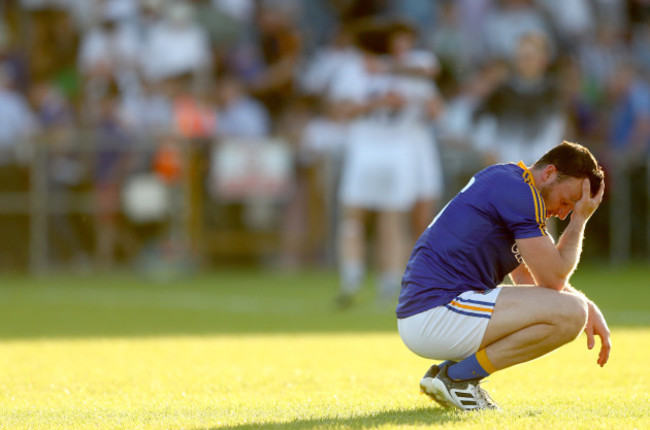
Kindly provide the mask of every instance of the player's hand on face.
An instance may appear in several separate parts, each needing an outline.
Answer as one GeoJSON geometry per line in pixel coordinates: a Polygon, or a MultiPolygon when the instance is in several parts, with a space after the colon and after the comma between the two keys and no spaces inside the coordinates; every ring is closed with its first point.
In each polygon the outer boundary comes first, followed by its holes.
{"type": "Polygon", "coordinates": [[[406,102],[406,99],[401,95],[395,92],[388,92],[385,96],[385,102],[388,107],[396,109],[403,107],[406,102]]]}
{"type": "Polygon", "coordinates": [[[585,178],[582,182],[582,195],[580,200],[575,203],[572,216],[581,216],[586,222],[598,207],[602,201],[604,193],[605,184],[602,182],[599,190],[592,198],[591,193],[591,188],[589,179],[585,178]]]}
{"type": "Polygon", "coordinates": [[[601,341],[601,346],[597,362],[602,367],[607,363],[611,349],[610,331],[602,314],[598,307],[593,302],[589,302],[589,311],[587,323],[584,330],[587,335],[587,345],[590,350],[595,346],[595,340],[594,335],[600,336],[601,341]]]}

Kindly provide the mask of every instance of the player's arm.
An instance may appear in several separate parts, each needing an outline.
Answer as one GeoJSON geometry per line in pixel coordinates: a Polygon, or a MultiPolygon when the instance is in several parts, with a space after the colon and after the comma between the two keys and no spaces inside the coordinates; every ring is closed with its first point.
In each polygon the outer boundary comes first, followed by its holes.
{"type": "Polygon", "coordinates": [[[604,189],[604,184],[595,196],[591,197],[589,182],[586,178],[583,182],[582,197],[574,206],[570,221],[556,245],[549,235],[530,238],[516,239],[516,243],[521,255],[538,286],[554,289],[560,291],[564,289],[577,265],[582,249],[585,225],[602,200],[604,189]]]}
{"type": "Polygon", "coordinates": [[[510,277],[513,283],[513,284],[522,286],[525,285],[535,285],[535,280],[524,263],[522,263],[515,269],[510,273],[510,277]]]}
{"type": "Polygon", "coordinates": [[[588,318],[584,330],[587,336],[587,345],[590,350],[595,346],[595,340],[594,335],[600,336],[601,342],[601,346],[597,362],[602,368],[607,362],[610,354],[611,348],[610,330],[604,317],[598,306],[583,293],[567,283],[562,291],[582,296],[588,304],[588,318]]]}
{"type": "MultiPolygon", "coordinates": [[[[587,343],[588,349],[592,349],[595,345],[595,335],[600,337],[601,341],[601,347],[599,353],[597,362],[601,367],[605,365],[608,360],[611,349],[611,345],[610,332],[604,316],[596,304],[587,298],[583,293],[571,286],[568,282],[564,282],[563,286],[559,290],[564,292],[581,295],[588,304],[588,319],[584,330],[587,336],[587,343]]],[[[520,284],[520,282],[527,284],[532,280],[531,284],[542,286],[547,286],[539,281],[539,279],[545,279],[542,276],[534,277],[527,268],[525,264],[522,264],[511,273],[511,277],[516,284],[520,284]],[[528,275],[531,279],[526,279],[528,275]]],[[[531,264],[544,265],[534,258],[527,260],[531,264]]],[[[547,239],[552,245],[552,240],[546,236],[534,239],[547,239]]],[[[526,259],[520,245],[518,245],[522,256],[526,259]]]]}

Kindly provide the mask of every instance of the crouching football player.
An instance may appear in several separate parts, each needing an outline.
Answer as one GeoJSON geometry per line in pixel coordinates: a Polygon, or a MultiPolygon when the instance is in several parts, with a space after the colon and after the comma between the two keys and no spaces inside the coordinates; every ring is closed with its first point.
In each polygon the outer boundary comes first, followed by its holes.
{"type": "Polygon", "coordinates": [[[493,165],[477,173],[437,216],[419,239],[411,255],[403,278],[397,313],[399,333],[406,346],[415,353],[426,358],[445,361],[430,368],[420,382],[421,390],[442,405],[467,410],[499,408],[480,385],[481,379],[496,371],[537,358],[573,340],[584,330],[587,335],[588,349],[594,348],[594,335],[600,336],[601,346],[597,362],[601,367],[607,362],[611,347],[608,326],[598,307],[568,283],[580,258],[585,225],[602,200],[604,189],[604,173],[589,150],[578,144],[564,142],[552,149],[530,167],[522,163],[493,165]],[[546,219],[553,216],[564,219],[571,213],[570,221],[556,244],[547,232],[546,219]],[[499,286],[508,274],[514,286],[499,286]]]}

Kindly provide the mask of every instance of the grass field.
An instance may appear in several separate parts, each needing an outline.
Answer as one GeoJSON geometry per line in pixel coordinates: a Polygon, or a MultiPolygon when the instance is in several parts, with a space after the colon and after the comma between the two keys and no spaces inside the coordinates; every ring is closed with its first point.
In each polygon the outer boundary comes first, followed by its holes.
{"type": "Polygon", "coordinates": [[[585,336],[549,356],[493,375],[484,386],[505,410],[501,412],[463,413],[441,409],[418,392],[418,380],[430,363],[410,353],[399,341],[392,310],[376,306],[370,283],[360,306],[344,313],[333,311],[330,302],[337,282],[334,273],[313,271],[289,275],[263,271],[221,271],[166,283],[154,283],[126,273],[97,277],[0,277],[0,428],[14,429],[135,428],[167,429],[324,428],[528,428],[650,429],[650,381],[646,365],[650,350],[650,269],[640,265],[615,270],[593,266],[579,269],[573,284],[600,303],[613,331],[613,350],[609,365],[601,369],[596,364],[596,352],[586,350],[585,336]]]}

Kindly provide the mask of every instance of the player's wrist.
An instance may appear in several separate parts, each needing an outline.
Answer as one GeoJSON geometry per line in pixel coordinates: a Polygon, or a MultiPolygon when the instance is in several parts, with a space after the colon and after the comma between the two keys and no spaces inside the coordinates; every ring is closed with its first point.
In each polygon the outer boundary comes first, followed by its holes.
{"type": "Polygon", "coordinates": [[[583,231],[589,219],[589,216],[586,216],[582,214],[576,213],[572,213],[570,218],[569,223],[567,226],[567,229],[574,227],[576,231],[583,231]]]}

